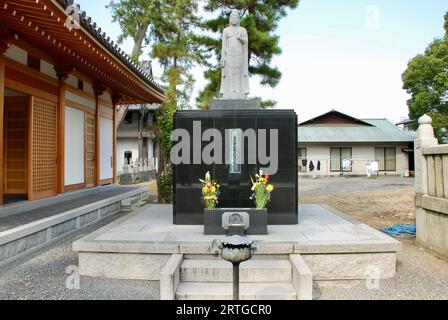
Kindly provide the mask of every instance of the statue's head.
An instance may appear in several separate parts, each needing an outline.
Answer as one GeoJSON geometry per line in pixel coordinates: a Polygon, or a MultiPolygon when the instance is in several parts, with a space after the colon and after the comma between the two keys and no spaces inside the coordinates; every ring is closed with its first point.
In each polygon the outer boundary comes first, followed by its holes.
{"type": "Polygon", "coordinates": [[[235,26],[239,25],[240,21],[240,15],[238,10],[234,9],[231,12],[229,19],[230,25],[235,26]]]}

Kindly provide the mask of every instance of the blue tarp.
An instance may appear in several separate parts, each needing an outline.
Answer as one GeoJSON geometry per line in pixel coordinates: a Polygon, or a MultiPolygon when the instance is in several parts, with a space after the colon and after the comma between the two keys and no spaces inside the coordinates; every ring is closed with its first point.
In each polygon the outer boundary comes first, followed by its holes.
{"type": "Polygon", "coordinates": [[[414,225],[402,225],[398,224],[384,229],[382,231],[394,237],[404,239],[411,239],[416,237],[416,226],[414,225]]]}

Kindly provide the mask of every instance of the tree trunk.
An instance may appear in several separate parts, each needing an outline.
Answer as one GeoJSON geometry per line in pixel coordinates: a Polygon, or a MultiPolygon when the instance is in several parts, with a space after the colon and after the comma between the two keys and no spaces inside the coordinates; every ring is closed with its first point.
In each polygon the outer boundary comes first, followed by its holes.
{"type": "MultiPolygon", "coordinates": [[[[164,167],[165,167],[164,162],[164,154],[162,146],[159,142],[158,144],[158,155],[157,153],[158,159],[158,175],[162,174],[162,172],[165,172],[164,167]]],[[[162,203],[163,201],[162,197],[160,192],[158,190],[158,203],[162,203]]]]}
{"type": "Polygon", "coordinates": [[[145,23],[145,24],[141,26],[137,32],[134,45],[132,52],[132,56],[130,57],[136,61],[138,61],[140,57],[142,52],[143,42],[144,40],[149,27],[149,23],[145,23]]]}

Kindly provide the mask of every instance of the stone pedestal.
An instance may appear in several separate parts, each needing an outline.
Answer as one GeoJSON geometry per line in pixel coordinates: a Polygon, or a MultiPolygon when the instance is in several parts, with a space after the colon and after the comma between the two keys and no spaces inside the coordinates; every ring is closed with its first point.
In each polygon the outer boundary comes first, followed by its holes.
{"type": "MultiPolygon", "coordinates": [[[[264,128],[267,133],[267,155],[270,149],[269,133],[272,128],[278,130],[278,172],[271,177],[271,182],[275,187],[271,201],[268,205],[268,223],[280,225],[287,224],[298,224],[298,190],[297,145],[297,117],[294,111],[290,110],[234,109],[235,110],[180,111],[176,113],[174,121],[174,129],[184,129],[189,133],[191,141],[191,164],[174,165],[174,223],[184,225],[199,225],[204,224],[203,206],[201,202],[201,185],[198,179],[203,178],[208,170],[214,179],[221,185],[221,191],[218,208],[255,208],[254,202],[250,199],[252,192],[251,176],[255,176],[259,169],[265,167],[257,156],[257,164],[243,164],[236,170],[232,169],[231,165],[224,163],[207,165],[201,161],[194,163],[193,158],[202,159],[200,153],[211,141],[203,142],[201,148],[194,147],[195,141],[193,125],[195,121],[201,123],[201,132],[196,132],[196,136],[201,135],[208,129],[217,129],[224,139],[227,130],[236,129],[246,130],[253,129],[257,132],[264,128]]],[[[249,148],[245,142],[244,159],[248,159],[249,148]]],[[[225,154],[225,143],[222,142],[222,154],[225,154]]]]}
{"type": "Polygon", "coordinates": [[[223,221],[223,214],[227,212],[246,212],[249,216],[249,227],[245,232],[246,235],[268,235],[267,222],[267,209],[243,208],[218,208],[214,209],[204,209],[204,235],[225,235],[229,233],[222,227],[223,221]]]}
{"type": "Polygon", "coordinates": [[[259,99],[241,100],[235,100],[217,99],[213,99],[210,104],[210,110],[248,110],[261,109],[261,102],[259,99]]]}

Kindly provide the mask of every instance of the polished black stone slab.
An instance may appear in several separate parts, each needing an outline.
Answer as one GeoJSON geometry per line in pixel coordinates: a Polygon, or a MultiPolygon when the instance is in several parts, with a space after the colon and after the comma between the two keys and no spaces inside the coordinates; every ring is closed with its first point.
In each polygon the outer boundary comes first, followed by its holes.
{"type": "MultiPolygon", "coordinates": [[[[201,121],[201,132],[213,128],[219,130],[224,138],[226,129],[266,129],[268,133],[270,129],[277,129],[279,134],[278,147],[279,153],[278,164],[278,171],[271,179],[271,183],[275,186],[275,190],[272,194],[272,199],[268,206],[268,223],[276,225],[289,224],[298,224],[298,184],[297,151],[297,116],[293,110],[211,110],[205,111],[188,110],[176,112],[174,122],[175,129],[185,129],[193,137],[193,121],[201,121]]],[[[173,215],[175,224],[186,225],[200,225],[204,223],[203,206],[201,202],[201,185],[198,179],[203,178],[206,172],[210,170],[211,176],[221,184],[221,191],[218,208],[251,208],[256,207],[251,199],[251,182],[250,177],[255,175],[262,166],[257,159],[257,164],[242,164],[238,173],[231,173],[229,164],[182,164],[174,166],[174,198],[173,215]]],[[[190,152],[192,159],[194,150],[192,144],[190,152]]],[[[211,142],[202,142],[203,148],[211,142]]],[[[246,144],[245,151],[246,160],[248,149],[246,144]]]]}

